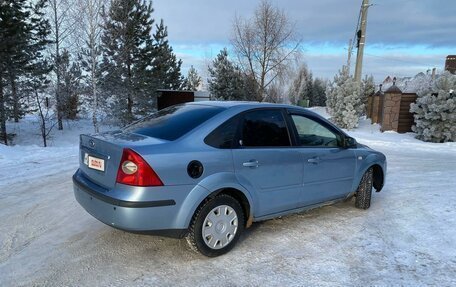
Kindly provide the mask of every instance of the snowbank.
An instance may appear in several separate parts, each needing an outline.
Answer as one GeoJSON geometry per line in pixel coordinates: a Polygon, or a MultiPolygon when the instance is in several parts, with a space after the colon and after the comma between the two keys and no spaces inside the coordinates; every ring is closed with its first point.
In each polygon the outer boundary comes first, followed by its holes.
{"type": "MultiPolygon", "coordinates": [[[[254,224],[233,250],[224,256],[210,259],[189,251],[185,241],[123,232],[104,225],[85,212],[75,201],[72,191],[71,175],[77,167],[78,132],[91,132],[90,126],[82,121],[73,124],[73,128],[55,132],[51,148],[41,148],[37,137],[27,137],[23,131],[30,127],[18,125],[18,146],[10,147],[0,146],[0,263],[0,286],[309,286],[395,286],[420,286],[424,285],[455,286],[456,254],[456,178],[454,173],[456,165],[456,143],[439,144],[422,142],[415,139],[413,133],[403,134],[392,132],[380,133],[378,125],[371,125],[369,120],[361,120],[359,128],[347,132],[358,140],[386,154],[388,162],[388,172],[385,186],[382,192],[373,194],[371,207],[368,211],[355,209],[352,202],[345,202],[312,211],[254,224]]],[[[314,109],[325,117],[324,107],[314,109]]]]}

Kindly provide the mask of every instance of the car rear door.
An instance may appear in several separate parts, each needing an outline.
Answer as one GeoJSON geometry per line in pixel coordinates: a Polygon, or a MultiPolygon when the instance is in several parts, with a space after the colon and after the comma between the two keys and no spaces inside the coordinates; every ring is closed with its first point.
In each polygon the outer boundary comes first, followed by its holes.
{"type": "Polygon", "coordinates": [[[285,119],[284,110],[277,109],[260,109],[246,112],[242,116],[238,133],[236,145],[232,151],[236,176],[241,184],[255,190],[255,217],[263,216],[296,208],[300,196],[303,177],[303,163],[299,156],[299,151],[292,148],[290,134],[285,119]]]}
{"type": "Polygon", "coordinates": [[[289,118],[294,130],[296,139],[297,151],[299,151],[304,167],[303,187],[299,202],[299,207],[315,204],[340,198],[350,193],[353,181],[356,164],[355,154],[354,150],[341,147],[343,135],[331,127],[331,126],[320,119],[311,115],[295,113],[291,113],[289,118]]]}

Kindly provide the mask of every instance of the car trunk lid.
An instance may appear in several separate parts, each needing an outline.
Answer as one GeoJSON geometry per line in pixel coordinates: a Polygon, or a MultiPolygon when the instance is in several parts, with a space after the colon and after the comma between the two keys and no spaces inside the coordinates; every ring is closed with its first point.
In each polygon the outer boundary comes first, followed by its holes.
{"type": "Polygon", "coordinates": [[[117,174],[124,148],[129,148],[134,149],[139,146],[161,144],[167,141],[145,136],[131,133],[113,132],[109,133],[87,135],[84,134],[80,136],[80,168],[89,179],[95,183],[105,188],[110,189],[115,187],[117,174]]]}

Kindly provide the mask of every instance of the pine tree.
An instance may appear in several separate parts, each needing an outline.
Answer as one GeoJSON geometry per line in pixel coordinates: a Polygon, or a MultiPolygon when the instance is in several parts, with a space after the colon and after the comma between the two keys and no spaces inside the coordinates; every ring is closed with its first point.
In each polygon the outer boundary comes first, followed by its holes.
{"type": "Polygon", "coordinates": [[[59,89],[60,93],[61,112],[63,118],[71,119],[75,119],[77,115],[78,111],[78,97],[81,92],[81,79],[82,75],[80,66],[79,66],[78,62],[71,63],[70,59],[70,55],[68,50],[63,50],[58,65],[59,72],[61,76],[61,81],[59,89]]]}
{"type": "Polygon", "coordinates": [[[235,72],[235,82],[237,82],[236,86],[238,87],[237,90],[236,94],[242,95],[241,96],[238,100],[253,101],[257,101],[259,92],[260,92],[260,88],[253,75],[249,74],[242,73],[238,67],[236,67],[235,72]]]}
{"type": "Polygon", "coordinates": [[[243,75],[238,67],[233,64],[228,58],[228,52],[225,47],[216,57],[208,68],[209,72],[208,87],[211,94],[214,98],[222,100],[246,100],[250,94],[254,92],[256,88],[256,83],[252,77],[243,75]]]}
{"type": "Polygon", "coordinates": [[[183,85],[183,89],[185,90],[192,91],[197,91],[199,88],[201,84],[202,80],[197,71],[193,66],[191,66],[188,72],[187,76],[184,81],[183,85]]]}
{"type": "Polygon", "coordinates": [[[149,112],[154,108],[155,85],[150,68],[155,56],[155,49],[151,35],[154,20],[151,17],[153,10],[150,2],[134,0],[113,0],[108,12],[103,14],[104,19],[102,41],[102,51],[103,59],[101,68],[103,72],[102,85],[105,92],[112,97],[112,107],[113,117],[125,123],[130,122],[135,119],[135,113],[142,114],[149,112]]]}
{"type": "Polygon", "coordinates": [[[327,89],[327,106],[328,106],[332,121],[343,128],[350,129],[357,127],[360,115],[364,107],[360,95],[360,84],[354,80],[352,76],[350,76],[347,67],[343,66],[338,75],[334,76],[334,81],[327,89]]]}
{"type": "Polygon", "coordinates": [[[9,115],[7,110],[11,110],[11,115],[17,123],[24,111],[21,101],[21,93],[18,88],[19,80],[22,85],[30,72],[34,67],[35,59],[40,57],[42,49],[50,42],[46,39],[49,33],[49,26],[47,21],[43,17],[43,11],[46,1],[42,0],[36,1],[31,4],[23,0],[15,1],[1,1],[0,4],[0,107],[0,121],[1,137],[7,145],[8,141],[6,130],[6,121],[9,115]],[[5,96],[5,90],[8,84],[11,94],[10,98],[5,96]],[[9,109],[4,105],[11,102],[11,108],[9,109]]]}
{"type": "Polygon", "coordinates": [[[320,79],[321,78],[316,78],[313,82],[313,96],[310,100],[310,104],[309,104],[311,107],[316,106],[325,106],[326,104],[326,82],[320,79]]]}
{"type": "Polygon", "coordinates": [[[310,106],[310,102],[313,101],[314,94],[313,87],[313,77],[312,72],[309,71],[308,77],[307,77],[305,89],[303,90],[302,99],[306,101],[308,101],[309,106],[310,106]]]}
{"type": "Polygon", "coordinates": [[[156,84],[156,89],[172,89],[176,90],[181,88],[183,82],[183,78],[181,74],[181,69],[182,61],[177,59],[172,48],[169,44],[167,39],[168,35],[167,28],[161,19],[160,24],[156,25],[156,31],[153,36],[154,44],[154,59],[152,63],[152,76],[156,84]]]}
{"type": "Polygon", "coordinates": [[[8,145],[8,140],[6,126],[6,110],[5,106],[6,98],[4,95],[4,89],[5,85],[3,75],[4,77],[4,68],[0,66],[0,140],[1,140],[6,144],[4,145],[8,145]]]}
{"type": "Polygon", "coordinates": [[[29,59],[28,48],[30,44],[31,31],[32,27],[28,20],[30,16],[30,7],[26,0],[17,0],[15,1],[8,1],[6,5],[1,8],[1,28],[2,34],[1,38],[3,54],[1,58],[3,69],[3,75],[9,86],[11,93],[10,101],[12,106],[11,109],[11,115],[17,123],[22,115],[20,97],[18,90],[18,81],[20,76],[24,74],[29,59]]]}
{"type": "Polygon", "coordinates": [[[43,146],[47,147],[47,139],[56,122],[51,123],[52,113],[50,113],[50,108],[49,99],[47,96],[47,92],[50,82],[49,75],[53,68],[49,60],[44,53],[45,50],[51,42],[49,38],[51,31],[49,22],[44,16],[44,11],[46,7],[46,0],[40,0],[35,5],[32,10],[30,21],[33,28],[31,40],[29,48],[29,54],[31,55],[31,59],[28,65],[26,79],[24,84],[29,94],[31,94],[35,101],[38,108],[38,113],[40,121],[40,130],[43,141],[43,146]]]}
{"type": "Polygon", "coordinates": [[[434,83],[431,91],[426,94],[419,94],[416,103],[411,104],[410,112],[414,113],[415,124],[412,128],[413,131],[417,133],[417,138],[429,142],[456,142],[456,75],[453,75],[448,72],[444,72],[434,83]]]}

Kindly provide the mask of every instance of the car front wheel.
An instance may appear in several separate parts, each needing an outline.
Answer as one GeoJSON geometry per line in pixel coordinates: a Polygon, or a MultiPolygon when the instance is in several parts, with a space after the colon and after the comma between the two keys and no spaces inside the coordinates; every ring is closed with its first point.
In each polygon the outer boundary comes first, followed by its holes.
{"type": "Polygon", "coordinates": [[[362,209],[367,209],[370,207],[371,201],[372,190],[373,182],[373,169],[371,166],[364,174],[358,187],[356,194],[355,207],[362,209]]]}
{"type": "Polygon", "coordinates": [[[244,228],[244,214],[242,208],[237,200],[227,194],[222,194],[206,201],[196,212],[194,216],[186,239],[192,249],[199,252],[208,257],[215,257],[226,253],[233,248],[244,228]]]}

